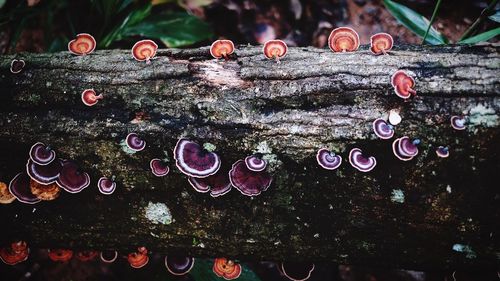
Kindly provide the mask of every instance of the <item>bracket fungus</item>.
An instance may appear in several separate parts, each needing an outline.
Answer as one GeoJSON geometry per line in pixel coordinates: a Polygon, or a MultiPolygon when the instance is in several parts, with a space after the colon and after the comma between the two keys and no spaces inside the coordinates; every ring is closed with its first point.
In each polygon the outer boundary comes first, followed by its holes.
{"type": "Polygon", "coordinates": [[[447,158],[449,155],[449,148],[446,146],[438,146],[435,151],[437,156],[441,158],[447,158]]]}
{"type": "Polygon", "coordinates": [[[25,61],[21,59],[20,60],[16,59],[14,59],[11,61],[10,68],[10,72],[14,74],[20,73],[23,69],[25,66],[25,61]]]}
{"type": "Polygon", "coordinates": [[[94,89],[85,89],[82,93],[81,98],[83,103],[87,106],[92,106],[98,103],[99,100],[103,98],[103,95],[101,94],[97,95],[94,89]]]}
{"type": "Polygon", "coordinates": [[[408,74],[404,71],[402,70],[398,70],[392,75],[391,79],[391,83],[394,88],[395,94],[399,97],[403,99],[407,99],[411,97],[416,95],[416,91],[413,89],[415,86],[415,80],[408,74]]]}
{"type": "Polygon", "coordinates": [[[56,181],[56,182],[61,188],[70,193],[78,193],[90,185],[90,176],[85,172],[81,171],[81,169],[75,162],[67,160],[63,160],[62,168],[59,176],[56,181]]]}
{"type": "Polygon", "coordinates": [[[30,148],[29,155],[31,160],[35,163],[39,165],[47,165],[51,163],[56,157],[56,152],[49,146],[41,142],[37,142],[30,148]]]}
{"type": "Polygon", "coordinates": [[[128,148],[134,151],[142,151],[146,146],[146,142],[139,137],[138,134],[134,133],[129,133],[126,138],[125,142],[128,148]]]}
{"type": "Polygon", "coordinates": [[[59,176],[62,169],[62,164],[59,159],[51,162],[46,165],[40,165],[29,159],[26,165],[26,170],[31,179],[41,184],[46,185],[56,182],[56,181],[59,176]]]}
{"type": "Polygon", "coordinates": [[[156,51],[157,53],[158,46],[154,41],[147,39],[143,40],[141,40],[135,43],[132,48],[132,54],[135,60],[140,61],[145,61],[149,64],[151,59],[153,59],[156,55],[156,51]]]}
{"type": "Polygon", "coordinates": [[[325,169],[330,170],[334,170],[341,166],[342,161],[342,157],[329,150],[325,148],[323,148],[318,150],[316,157],[318,164],[325,169]]]}
{"type": "Polygon", "coordinates": [[[206,148],[201,146],[195,142],[187,139],[180,139],[177,143],[174,149],[174,158],[176,161],[176,165],[182,173],[195,178],[203,178],[215,174],[220,168],[221,162],[219,156],[215,153],[210,151],[206,148]]]}
{"type": "Polygon", "coordinates": [[[389,124],[384,120],[380,118],[378,118],[372,123],[374,133],[380,138],[383,139],[389,139],[393,137],[394,133],[394,127],[390,124],[389,124]]]}
{"type": "Polygon", "coordinates": [[[464,116],[453,116],[450,118],[450,122],[453,129],[458,130],[465,130],[466,128],[467,118],[464,116]]]}
{"type": "Polygon", "coordinates": [[[258,155],[250,155],[252,156],[247,156],[245,159],[245,163],[248,169],[252,171],[259,172],[265,170],[267,166],[267,161],[258,155]]]}
{"type": "Polygon", "coordinates": [[[160,177],[167,175],[169,173],[170,169],[166,163],[166,162],[160,159],[156,158],[150,161],[150,167],[151,171],[155,176],[160,177]]]}
{"type": "Polygon", "coordinates": [[[12,194],[10,192],[6,183],[2,182],[0,182],[0,204],[9,204],[16,200],[16,197],[12,194]]]}
{"type": "Polygon", "coordinates": [[[230,55],[234,53],[235,49],[234,43],[231,40],[221,39],[213,42],[210,48],[210,53],[214,58],[219,59],[223,58],[228,61],[230,55]]]}
{"type": "Polygon", "coordinates": [[[0,249],[0,260],[4,263],[8,265],[14,265],[22,262],[27,260],[30,252],[27,243],[23,241],[16,241],[7,246],[0,249]]]}
{"type": "Polygon", "coordinates": [[[357,148],[352,148],[349,154],[349,160],[351,165],[358,170],[362,172],[368,172],[372,170],[373,170],[377,163],[375,157],[371,156],[367,157],[364,156],[361,149],[357,148]]]}
{"type": "Polygon", "coordinates": [[[41,201],[38,197],[31,192],[30,181],[30,177],[25,173],[18,173],[11,181],[9,185],[9,191],[12,195],[16,197],[18,201],[28,204],[33,204],[37,203],[41,201]]]}
{"type": "Polygon", "coordinates": [[[266,58],[275,60],[278,64],[282,58],[287,54],[288,50],[287,44],[284,41],[280,40],[269,40],[264,43],[263,50],[263,52],[266,58]]]}
{"type": "Polygon", "coordinates": [[[333,30],[330,34],[328,40],[329,48],[334,52],[352,52],[358,49],[360,45],[360,41],[358,33],[354,29],[347,27],[338,27],[333,30]]]}
{"type": "Polygon", "coordinates": [[[404,136],[393,141],[393,142],[392,146],[394,155],[399,159],[403,161],[408,161],[413,159],[418,153],[418,145],[421,141],[418,139],[410,140],[410,138],[406,136],[404,136]]]}
{"type": "Polygon", "coordinates": [[[54,200],[59,197],[61,189],[60,188],[56,183],[53,183],[46,185],[41,184],[31,179],[30,184],[31,193],[41,200],[44,201],[50,201],[54,200]]]}
{"type": "Polygon", "coordinates": [[[197,191],[203,193],[210,191],[210,196],[215,197],[222,196],[230,191],[232,187],[227,171],[223,171],[219,170],[216,174],[203,178],[188,177],[189,184],[197,191]]]}
{"type": "Polygon", "coordinates": [[[108,250],[104,251],[101,251],[100,254],[100,259],[105,263],[112,263],[116,260],[118,256],[118,252],[113,250],[108,250]]]}
{"type": "Polygon", "coordinates": [[[315,268],[315,264],[311,263],[307,263],[287,262],[282,262],[280,265],[280,269],[283,274],[289,279],[293,281],[304,281],[308,280],[311,276],[311,275],[315,268]]]}
{"type": "Polygon", "coordinates": [[[72,53],[76,55],[86,55],[92,53],[95,49],[96,45],[96,41],[93,36],[87,33],[79,33],[81,34],[77,34],[75,39],[71,40],[68,44],[68,50],[72,53]]]}
{"type": "Polygon", "coordinates": [[[85,251],[80,251],[76,253],[75,257],[80,261],[85,262],[94,260],[97,257],[99,253],[96,251],[87,250],[85,251]]]}
{"type": "Polygon", "coordinates": [[[111,178],[103,177],[99,178],[97,185],[100,192],[101,193],[105,195],[109,195],[113,193],[115,191],[116,187],[115,177],[113,175],[111,178]]]}
{"type": "Polygon", "coordinates": [[[141,268],[143,267],[149,262],[148,251],[145,247],[139,247],[137,251],[138,252],[129,253],[127,256],[127,260],[132,268],[141,268]]]}
{"type": "Polygon", "coordinates": [[[191,257],[176,257],[172,256],[170,257],[166,256],[164,262],[165,266],[168,271],[169,272],[174,275],[179,276],[187,274],[193,267],[194,265],[195,259],[191,257]]]}
{"type": "Polygon", "coordinates": [[[270,185],[272,181],[272,177],[265,171],[256,172],[249,169],[248,168],[244,160],[239,160],[233,164],[232,168],[229,172],[229,178],[232,185],[237,189],[244,195],[249,196],[257,196],[262,192],[267,190],[270,185]]]}
{"type": "Polygon", "coordinates": [[[233,280],[237,278],[241,275],[242,269],[241,265],[225,258],[217,258],[214,260],[213,271],[218,277],[222,277],[226,280],[233,280]]]}
{"type": "Polygon", "coordinates": [[[73,252],[72,250],[64,249],[49,249],[48,251],[48,255],[49,259],[55,262],[66,262],[70,260],[73,256],[73,252]]]}
{"type": "Polygon", "coordinates": [[[391,35],[387,33],[379,33],[372,35],[370,38],[370,43],[371,45],[370,50],[373,54],[377,55],[381,55],[382,54],[387,55],[388,53],[387,52],[391,50],[393,46],[394,41],[391,35]]]}

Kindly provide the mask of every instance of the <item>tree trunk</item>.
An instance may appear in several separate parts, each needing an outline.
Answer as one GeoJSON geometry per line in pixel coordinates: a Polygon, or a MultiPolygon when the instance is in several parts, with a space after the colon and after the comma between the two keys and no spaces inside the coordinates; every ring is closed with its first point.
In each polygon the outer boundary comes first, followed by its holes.
{"type": "Polygon", "coordinates": [[[419,268],[436,268],[464,266],[480,267],[498,264],[500,218],[499,171],[500,47],[496,45],[435,47],[423,46],[400,47],[386,56],[373,56],[365,49],[354,53],[336,54],[326,49],[290,48],[289,55],[278,64],[264,59],[260,47],[240,47],[229,62],[211,59],[207,48],[184,50],[161,50],[150,64],[133,61],[130,51],[98,51],[91,55],[76,57],[66,52],[53,54],[24,54],[0,57],[1,84],[0,105],[0,180],[6,182],[25,168],[29,146],[38,141],[50,144],[61,158],[75,159],[91,176],[92,184],[80,194],[64,194],[54,201],[31,205],[15,203],[0,208],[4,229],[1,241],[23,238],[33,246],[131,250],[143,244],[155,252],[268,260],[310,260],[419,268]],[[172,153],[177,140],[182,137],[215,145],[226,170],[237,160],[259,151],[267,152],[273,177],[271,188],[254,198],[242,195],[236,189],[217,199],[195,191],[175,166],[172,153]],[[403,121],[395,127],[395,137],[421,138],[420,153],[412,161],[402,162],[393,155],[390,140],[380,140],[372,132],[372,122],[377,118],[386,118],[390,109],[399,110],[403,121]],[[415,77],[417,96],[406,102],[395,95],[390,82],[391,75],[400,68],[415,77]],[[354,146],[377,158],[377,165],[373,171],[363,174],[349,165],[348,154],[354,146]],[[323,147],[334,149],[345,161],[335,172],[322,169],[316,162],[316,151],[323,147]],[[131,154],[120,144],[129,132],[136,132],[148,143],[145,150],[131,154]],[[150,203],[163,203],[169,208],[174,221],[169,224],[156,223],[146,212],[161,206],[150,203]],[[171,174],[155,178],[149,170],[150,158],[169,158],[171,174]],[[96,188],[97,178],[116,175],[117,191],[109,196],[101,195],[96,188]],[[81,92],[90,87],[105,97],[94,107],[86,107],[81,100],[81,92]],[[450,125],[451,115],[464,115],[470,118],[465,131],[453,130],[450,125]],[[20,74],[10,74],[10,61],[15,58],[23,58],[27,64],[20,74]],[[449,158],[437,158],[435,148],[441,145],[450,147],[449,158]]]}

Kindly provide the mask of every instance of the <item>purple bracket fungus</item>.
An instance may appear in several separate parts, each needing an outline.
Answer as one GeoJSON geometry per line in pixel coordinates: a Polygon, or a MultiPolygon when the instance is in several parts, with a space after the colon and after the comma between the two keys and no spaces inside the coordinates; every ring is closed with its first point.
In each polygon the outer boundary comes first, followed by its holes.
{"type": "Polygon", "coordinates": [[[394,127],[390,124],[389,124],[384,120],[380,118],[377,118],[373,123],[373,130],[376,136],[377,135],[379,138],[384,139],[389,139],[393,137],[394,133],[394,127]]]}
{"type": "Polygon", "coordinates": [[[452,116],[450,119],[451,126],[456,130],[465,130],[466,128],[467,118],[464,116],[452,116]]]}
{"type": "Polygon", "coordinates": [[[415,80],[408,74],[404,71],[402,70],[398,70],[392,75],[391,79],[391,83],[394,88],[395,94],[399,97],[406,100],[407,99],[411,97],[416,95],[416,91],[413,89],[415,86],[415,80]]]}
{"type": "Polygon", "coordinates": [[[446,146],[439,146],[438,148],[437,146],[436,152],[435,150],[437,156],[441,158],[447,158],[449,155],[449,148],[446,146]]]}
{"type": "Polygon", "coordinates": [[[244,160],[239,160],[233,164],[232,168],[229,172],[229,178],[232,185],[240,191],[243,195],[250,196],[257,196],[262,192],[267,190],[270,185],[272,181],[272,177],[265,171],[257,172],[249,170],[246,165],[244,160]]]}
{"type": "Polygon", "coordinates": [[[379,33],[372,35],[370,38],[370,43],[371,45],[370,50],[373,54],[378,55],[385,54],[383,55],[388,55],[388,53],[387,52],[391,50],[393,46],[393,39],[391,35],[387,33],[379,33]]]}
{"type": "Polygon", "coordinates": [[[220,170],[216,174],[203,178],[188,177],[189,184],[198,192],[205,193],[209,191],[211,196],[215,198],[216,197],[221,196],[227,193],[231,190],[232,186],[229,177],[228,172],[220,170]]]}
{"type": "Polygon", "coordinates": [[[373,170],[377,163],[375,157],[371,156],[369,157],[365,157],[362,152],[361,149],[357,148],[352,148],[349,154],[349,160],[351,165],[358,170],[362,172],[368,172],[372,170],[373,170]]]}
{"type": "Polygon", "coordinates": [[[135,60],[140,61],[146,61],[147,64],[149,64],[151,59],[153,59],[156,55],[156,51],[157,53],[158,46],[154,41],[147,39],[145,40],[141,40],[135,43],[132,48],[132,54],[135,60]]]}
{"type": "Polygon", "coordinates": [[[56,157],[56,153],[51,147],[40,142],[36,142],[31,148],[29,154],[31,160],[35,163],[39,165],[47,165],[51,163],[56,157]]]}
{"type": "Polygon", "coordinates": [[[97,95],[94,89],[85,89],[82,93],[81,98],[83,103],[87,106],[92,106],[98,103],[99,100],[103,98],[103,95],[101,94],[97,95]]]}
{"type": "Polygon", "coordinates": [[[61,188],[70,193],[78,193],[90,185],[90,177],[87,173],[83,172],[80,168],[75,162],[67,160],[63,160],[62,164],[62,168],[59,176],[56,182],[61,188]]]}
{"type": "Polygon", "coordinates": [[[106,177],[101,177],[98,181],[97,185],[100,192],[105,195],[109,195],[113,193],[115,191],[116,187],[115,177],[113,176],[112,175],[111,179],[106,177]]]}
{"type": "Polygon", "coordinates": [[[217,40],[213,42],[210,48],[210,53],[214,58],[219,59],[223,58],[228,61],[230,55],[234,53],[235,48],[234,43],[230,40],[220,39],[222,40],[217,40]]]}
{"type": "Polygon", "coordinates": [[[162,177],[168,174],[170,170],[170,169],[165,161],[162,160],[157,158],[155,158],[150,161],[150,167],[151,171],[154,175],[158,177],[162,177]]]}
{"type": "Polygon", "coordinates": [[[325,169],[330,170],[334,170],[338,168],[341,164],[342,162],[342,158],[340,155],[336,155],[334,152],[324,148],[318,150],[316,157],[318,164],[325,169]]]}
{"type": "Polygon", "coordinates": [[[134,151],[142,151],[146,146],[146,142],[139,137],[138,134],[134,133],[129,133],[127,136],[125,141],[128,148],[134,151]]]}
{"type": "Polygon", "coordinates": [[[259,172],[265,170],[267,166],[267,161],[260,156],[262,155],[256,154],[252,155],[245,158],[245,163],[248,169],[252,171],[259,172]]]}
{"type": "Polygon", "coordinates": [[[304,281],[308,280],[311,276],[311,275],[315,268],[315,264],[313,263],[308,263],[286,262],[282,262],[279,266],[280,271],[290,280],[295,281],[304,281]]]}
{"type": "Polygon", "coordinates": [[[418,145],[421,141],[418,139],[410,140],[409,137],[404,136],[395,140],[394,141],[392,145],[394,155],[399,159],[403,161],[408,161],[413,159],[418,153],[418,145]]]}
{"type": "Polygon", "coordinates": [[[20,73],[22,71],[25,66],[25,61],[21,59],[20,60],[16,59],[13,59],[11,62],[10,68],[10,72],[14,74],[20,73]]]}
{"type": "Polygon", "coordinates": [[[77,34],[75,39],[71,40],[68,44],[68,50],[72,53],[76,55],[86,55],[92,53],[95,49],[96,45],[96,41],[93,36],[87,33],[79,33],[81,34],[77,34]]]}
{"type": "Polygon", "coordinates": [[[38,197],[31,192],[30,181],[30,177],[25,173],[19,173],[12,179],[9,185],[9,191],[12,195],[16,197],[18,201],[28,204],[33,204],[37,203],[41,201],[38,197]]]}
{"type": "Polygon", "coordinates": [[[165,266],[168,271],[172,274],[177,276],[181,276],[186,274],[193,268],[195,261],[195,259],[191,257],[174,257],[172,256],[170,257],[166,256],[164,262],[165,266]]]}
{"type": "Polygon", "coordinates": [[[270,40],[266,41],[263,47],[263,52],[266,58],[275,60],[278,64],[282,58],[287,54],[288,50],[287,44],[284,41],[280,40],[270,40]]]}
{"type": "Polygon", "coordinates": [[[62,167],[62,163],[60,159],[55,160],[46,165],[40,165],[29,159],[26,165],[26,170],[28,175],[35,181],[41,184],[46,185],[56,182],[56,181],[60,174],[62,167]]]}
{"type": "Polygon", "coordinates": [[[112,263],[116,260],[118,256],[118,252],[113,250],[108,250],[104,251],[101,251],[100,254],[100,259],[105,263],[112,263]]]}
{"type": "Polygon", "coordinates": [[[357,32],[353,29],[348,27],[338,27],[331,32],[328,39],[328,43],[330,48],[333,52],[351,52],[355,51],[359,48],[360,44],[359,36],[357,32]]]}
{"type": "Polygon", "coordinates": [[[221,162],[219,156],[215,153],[208,150],[205,146],[203,147],[196,143],[187,139],[180,139],[177,143],[174,149],[174,158],[176,161],[176,165],[182,173],[195,178],[203,178],[215,174],[220,168],[221,162]]]}

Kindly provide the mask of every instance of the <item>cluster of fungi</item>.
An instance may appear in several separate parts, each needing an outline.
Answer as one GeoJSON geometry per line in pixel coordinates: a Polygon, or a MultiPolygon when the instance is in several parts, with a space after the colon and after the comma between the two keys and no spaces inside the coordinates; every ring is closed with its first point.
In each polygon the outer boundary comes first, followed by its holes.
{"type": "MultiPolygon", "coordinates": [[[[187,176],[187,181],[197,192],[208,193],[213,197],[218,197],[227,193],[234,187],[242,194],[248,196],[257,196],[268,189],[273,179],[267,170],[268,162],[264,154],[256,153],[245,157],[234,162],[230,169],[226,169],[212,144],[200,144],[190,139],[180,138],[173,151],[175,164],[179,171],[187,176]]],[[[61,189],[71,193],[78,193],[90,185],[90,176],[81,170],[80,166],[73,161],[57,158],[55,150],[39,141],[31,147],[25,172],[17,174],[8,185],[0,182],[0,203],[7,204],[17,200],[29,204],[57,199],[61,189]]],[[[328,39],[329,48],[335,53],[356,52],[360,45],[359,35],[350,27],[340,27],[333,30],[328,39]]],[[[414,77],[402,70],[398,70],[391,77],[390,81],[396,95],[406,101],[416,94],[414,77]]],[[[378,138],[385,140],[393,138],[396,126],[402,121],[397,110],[391,110],[387,117],[374,120],[372,125],[373,131],[378,138]]],[[[419,139],[402,136],[394,140],[392,144],[393,154],[402,161],[412,160],[418,153],[419,139]]],[[[0,257],[5,264],[15,264],[27,260],[29,249],[24,241],[18,241],[0,250],[0,257]]],[[[91,34],[81,33],[68,43],[68,50],[73,54],[82,56],[91,54],[96,49],[96,41],[91,34]]],[[[360,172],[368,172],[374,169],[377,163],[375,156],[365,155],[360,148],[355,147],[349,151],[348,162],[360,172]]],[[[282,263],[277,266],[282,274],[292,280],[308,280],[314,268],[314,264],[294,264],[282,263]]],[[[238,278],[241,273],[241,265],[229,259],[219,258],[214,260],[213,271],[217,276],[230,280],[238,278]]],[[[158,46],[153,40],[141,40],[133,45],[132,56],[136,61],[150,63],[156,56],[158,46]]],[[[186,275],[193,267],[195,258],[183,257],[165,257],[165,266],[172,275],[186,275]]],[[[386,33],[378,33],[370,37],[370,51],[375,55],[387,55],[393,46],[393,37],[386,33]]],[[[321,167],[327,170],[336,170],[342,165],[342,156],[326,148],[320,148],[316,155],[316,160],[321,167]]],[[[278,62],[285,57],[288,51],[287,44],[281,40],[268,40],[263,47],[264,58],[278,62]]],[[[214,41],[210,48],[210,54],[216,59],[230,60],[236,49],[234,43],[230,40],[223,39],[214,41]]],[[[81,261],[89,261],[99,256],[104,263],[113,263],[119,255],[116,251],[83,251],[76,254],[76,258],[81,261]]],[[[140,247],[137,251],[127,255],[126,259],[133,268],[141,268],[149,262],[148,251],[145,247],[140,247]]],[[[150,160],[149,166],[153,176],[162,177],[168,175],[170,171],[168,159],[155,158],[150,160]]],[[[146,141],[136,133],[129,133],[124,140],[127,148],[134,153],[146,149],[146,141]]],[[[107,177],[98,178],[97,186],[100,192],[105,195],[112,194],[116,188],[115,176],[107,177]]],[[[103,98],[103,94],[97,94],[94,89],[85,89],[81,95],[82,102],[87,106],[94,106],[103,98]]],[[[55,249],[48,252],[49,259],[58,262],[66,262],[72,259],[73,251],[64,249],[55,249]]],[[[452,116],[450,120],[452,127],[457,130],[465,130],[467,121],[467,116],[452,116]]],[[[25,65],[25,60],[13,59],[10,69],[13,74],[21,73],[25,65]]],[[[436,155],[444,158],[449,156],[448,146],[437,146],[436,155]]]]}

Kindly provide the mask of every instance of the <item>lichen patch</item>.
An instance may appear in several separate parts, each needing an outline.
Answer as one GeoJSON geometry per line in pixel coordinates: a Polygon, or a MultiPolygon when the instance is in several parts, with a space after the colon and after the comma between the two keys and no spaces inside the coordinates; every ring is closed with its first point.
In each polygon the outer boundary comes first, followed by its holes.
{"type": "Polygon", "coordinates": [[[144,211],[145,216],[151,223],[155,224],[159,224],[168,225],[172,223],[172,216],[170,211],[166,204],[162,203],[155,203],[149,202],[144,211]]]}

